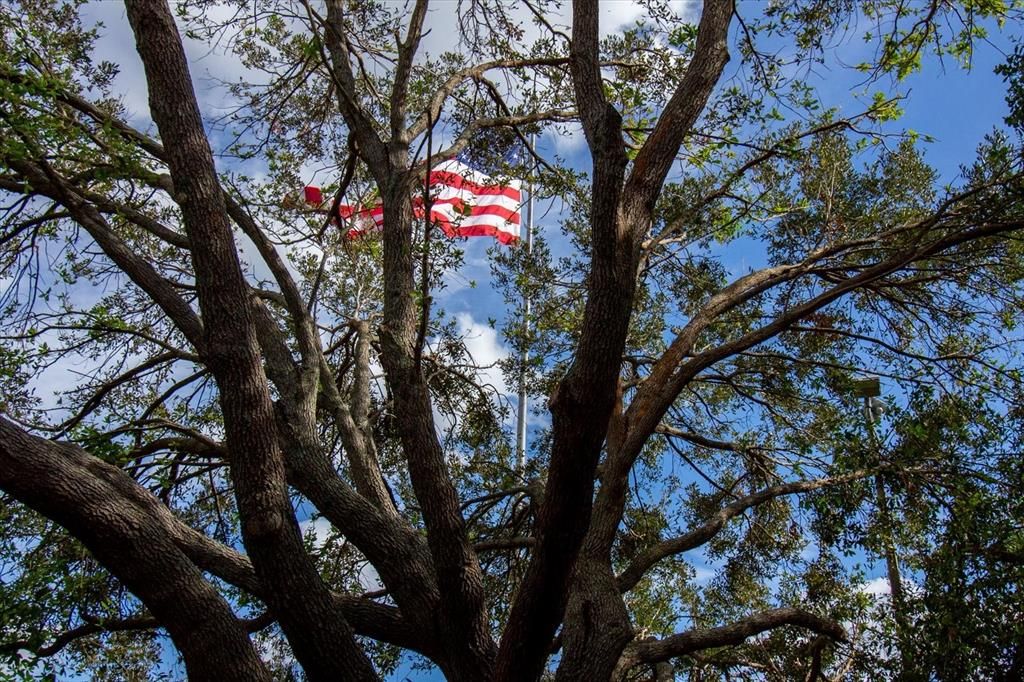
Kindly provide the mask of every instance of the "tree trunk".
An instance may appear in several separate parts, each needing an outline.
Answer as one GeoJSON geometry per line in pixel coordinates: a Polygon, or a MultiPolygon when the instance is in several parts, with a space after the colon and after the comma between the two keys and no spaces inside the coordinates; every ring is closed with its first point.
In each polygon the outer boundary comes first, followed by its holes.
{"type": "Polygon", "coordinates": [[[412,251],[412,211],[409,181],[399,178],[390,178],[384,195],[384,319],[380,328],[381,358],[393,402],[392,407],[416,496],[421,506],[430,550],[441,596],[437,635],[444,650],[442,667],[453,682],[489,679],[495,651],[484,602],[483,572],[468,539],[459,501],[435,427],[430,393],[419,362],[418,336],[419,320],[414,284],[414,259],[412,251]]]}
{"type": "Polygon", "coordinates": [[[377,675],[333,601],[304,548],[287,491],[283,458],[278,445],[274,413],[259,351],[251,306],[223,197],[193,89],[183,48],[171,11],[164,0],[130,0],[125,7],[146,73],[151,113],[163,140],[175,142],[166,146],[167,161],[186,232],[192,244],[203,245],[191,251],[205,332],[204,360],[217,382],[245,546],[272,608],[306,674],[313,680],[355,679],[376,681],[377,675]]]}
{"type": "Polygon", "coordinates": [[[119,469],[90,456],[78,448],[32,436],[0,417],[0,486],[26,505],[64,527],[87,547],[97,560],[139,598],[166,630],[185,661],[189,680],[270,680],[269,674],[230,608],[197,568],[172,541],[167,530],[153,510],[162,507],[159,501],[119,469]]]}
{"type": "Polygon", "coordinates": [[[566,612],[562,633],[563,654],[556,676],[557,682],[573,682],[577,680],[609,680],[626,645],[633,640],[634,634],[625,604],[619,593],[609,562],[597,560],[585,554],[577,562],[572,592],[566,612]]]}

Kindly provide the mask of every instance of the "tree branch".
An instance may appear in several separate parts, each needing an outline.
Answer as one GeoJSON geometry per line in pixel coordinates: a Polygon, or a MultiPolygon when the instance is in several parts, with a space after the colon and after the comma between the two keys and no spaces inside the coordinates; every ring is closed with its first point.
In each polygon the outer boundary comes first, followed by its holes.
{"type": "Polygon", "coordinates": [[[188,238],[205,248],[191,250],[200,305],[206,322],[206,362],[217,383],[225,427],[231,474],[241,519],[242,537],[270,604],[288,638],[297,659],[311,678],[377,680],[377,675],[344,618],[333,607],[332,600],[302,542],[287,489],[284,459],[279,448],[275,415],[260,357],[248,289],[241,269],[225,203],[202,122],[181,40],[172,13],[164,0],[130,0],[125,6],[146,75],[151,113],[162,138],[176,143],[166,149],[168,165],[188,238]]]}
{"type": "Polygon", "coordinates": [[[56,636],[50,644],[35,648],[27,641],[15,641],[0,645],[0,651],[14,654],[21,650],[28,650],[35,658],[45,658],[55,655],[76,640],[97,634],[109,632],[120,632],[157,629],[162,625],[154,618],[150,616],[143,616],[121,619],[98,619],[94,617],[82,616],[86,622],[79,626],[63,632],[56,636]]]}
{"type": "Polygon", "coordinates": [[[270,680],[269,675],[228,606],[193,563],[167,537],[165,523],[150,511],[161,507],[160,502],[119,469],[86,454],[82,449],[32,436],[0,416],[0,487],[29,507],[60,524],[84,544],[101,563],[139,597],[156,619],[165,627],[184,658],[188,672],[200,679],[247,680],[270,680]],[[211,657],[213,649],[221,653],[211,657]]]}
{"type": "Polygon", "coordinates": [[[798,626],[841,642],[847,641],[847,633],[839,623],[797,608],[788,607],[775,609],[749,616],[732,624],[715,628],[692,630],[659,640],[634,643],[627,648],[616,669],[617,674],[622,675],[630,668],[642,663],[653,663],[713,648],[739,645],[752,636],[786,625],[798,626]]]}
{"type": "Polygon", "coordinates": [[[196,350],[202,353],[204,348],[204,331],[198,315],[178,293],[172,283],[157,272],[152,265],[143,259],[116,234],[100,211],[82,196],[40,158],[41,165],[25,161],[11,161],[9,165],[27,180],[33,192],[46,196],[63,205],[74,218],[90,235],[109,258],[132,279],[139,288],[146,292],[180,330],[196,350]]]}
{"type": "Polygon", "coordinates": [[[330,73],[338,94],[338,106],[352,133],[357,138],[359,152],[367,162],[376,179],[382,184],[390,164],[385,143],[380,137],[374,127],[373,120],[359,104],[355,87],[355,80],[349,59],[350,55],[345,39],[346,28],[344,2],[340,0],[327,0],[327,13],[326,20],[320,19],[308,4],[304,3],[311,17],[319,19],[325,30],[325,42],[329,51],[330,59],[323,55],[323,60],[330,73]]]}
{"type": "Polygon", "coordinates": [[[137,378],[148,371],[167,363],[182,359],[180,354],[175,352],[165,352],[153,356],[140,364],[105,382],[99,386],[82,407],[71,417],[57,427],[59,430],[55,437],[61,437],[74,428],[94,410],[100,405],[106,396],[117,388],[137,378]]]}
{"type": "Polygon", "coordinates": [[[838,476],[788,483],[769,487],[741,498],[721,509],[701,525],[683,535],[654,544],[634,558],[624,571],[617,578],[619,589],[625,594],[639,583],[648,570],[664,558],[697,548],[711,540],[724,528],[728,521],[752,508],[772,499],[787,495],[809,492],[818,489],[840,485],[865,478],[874,474],[877,470],[861,470],[838,476]]]}
{"type": "Polygon", "coordinates": [[[417,0],[411,15],[405,40],[398,43],[398,58],[395,68],[392,90],[390,97],[391,110],[390,115],[391,135],[392,139],[401,140],[406,143],[413,138],[408,137],[405,128],[405,122],[407,107],[408,86],[414,60],[422,35],[422,30],[427,11],[429,0],[417,0]]]}
{"type": "MultiPolygon", "coordinates": [[[[707,0],[704,5],[698,30],[694,53],[684,75],[662,113],[653,131],[636,156],[624,193],[628,201],[627,212],[633,215],[650,216],[667,174],[683,141],[702,112],[729,58],[727,37],[734,10],[733,0],[707,0]]],[[[645,232],[650,222],[645,221],[634,228],[645,232]]]]}

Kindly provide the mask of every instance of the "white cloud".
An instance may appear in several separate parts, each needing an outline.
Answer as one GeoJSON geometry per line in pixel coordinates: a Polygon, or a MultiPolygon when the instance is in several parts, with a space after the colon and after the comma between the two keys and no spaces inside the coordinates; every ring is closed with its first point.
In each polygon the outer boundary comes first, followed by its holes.
{"type": "MultiPolygon", "coordinates": [[[[515,398],[513,389],[508,386],[497,363],[508,356],[510,352],[499,340],[497,331],[489,326],[476,321],[470,312],[455,313],[458,334],[462,339],[470,358],[470,362],[478,368],[474,371],[476,384],[483,386],[487,394],[500,398],[515,398]]],[[[434,424],[439,439],[444,442],[447,433],[457,430],[461,421],[461,413],[457,410],[452,413],[442,412],[435,401],[432,407],[434,424]]],[[[436,345],[436,339],[427,344],[431,346],[436,345]]]]}
{"type": "Polygon", "coordinates": [[[464,343],[474,363],[480,368],[477,372],[479,381],[485,385],[493,386],[500,395],[508,395],[512,392],[507,385],[500,369],[496,363],[508,357],[509,351],[499,340],[496,330],[487,325],[477,322],[470,313],[457,313],[455,317],[464,343]]]}
{"type": "Polygon", "coordinates": [[[707,584],[716,576],[716,571],[710,568],[702,566],[694,566],[693,569],[694,573],[693,582],[698,585],[702,586],[707,584]]]}
{"type": "MultiPolygon", "coordinates": [[[[87,26],[98,21],[104,25],[95,44],[94,58],[112,62],[120,66],[114,89],[128,109],[130,121],[145,129],[150,123],[147,86],[142,64],[135,47],[134,38],[122,3],[92,1],[82,8],[83,21],[87,26]]],[[[187,37],[181,20],[177,19],[198,99],[205,116],[219,116],[230,104],[229,95],[218,81],[237,82],[241,77],[252,83],[266,81],[266,76],[246,68],[228,46],[233,37],[230,31],[215,45],[187,37]]],[[[236,10],[227,5],[210,7],[206,13],[214,20],[230,21],[236,10]]]]}
{"type": "Polygon", "coordinates": [[[891,592],[891,588],[888,579],[885,577],[879,577],[869,581],[862,586],[860,590],[863,593],[878,597],[879,596],[888,596],[891,592]]]}
{"type": "MultiPolygon", "coordinates": [[[[603,0],[600,4],[600,32],[603,37],[611,35],[635,24],[636,21],[647,16],[646,8],[640,3],[633,0],[603,0]]],[[[677,16],[684,20],[692,22],[699,19],[702,4],[701,0],[671,0],[668,4],[671,11],[677,16]]],[[[569,33],[572,19],[571,4],[565,2],[562,6],[562,12],[556,12],[548,19],[556,25],[561,25],[569,33]]]]}
{"type": "Polygon", "coordinates": [[[299,523],[300,531],[304,537],[311,537],[314,549],[319,549],[323,547],[331,536],[332,532],[332,526],[324,517],[319,517],[314,519],[307,519],[299,523]]]}
{"type": "Polygon", "coordinates": [[[385,587],[380,578],[379,574],[373,565],[366,561],[360,568],[358,580],[361,587],[368,592],[380,590],[385,587]]]}
{"type": "Polygon", "coordinates": [[[631,0],[610,0],[600,4],[601,11],[600,22],[602,35],[609,35],[633,24],[646,13],[642,5],[631,0]]]}
{"type": "MultiPolygon", "coordinates": [[[[315,550],[321,549],[335,532],[329,521],[321,516],[314,519],[307,519],[299,522],[300,531],[304,538],[311,538],[315,550]]],[[[364,561],[358,568],[358,583],[364,591],[374,591],[382,589],[384,586],[376,569],[369,561],[364,561]]]]}
{"type": "MultiPolygon", "coordinates": [[[[891,587],[888,579],[885,575],[870,580],[861,586],[860,592],[870,595],[876,598],[883,598],[887,599],[891,593],[891,587]]],[[[922,594],[922,587],[916,582],[903,577],[901,581],[902,587],[905,593],[917,595],[922,594]]]]}
{"type": "Polygon", "coordinates": [[[561,125],[561,130],[557,132],[553,130],[545,131],[544,139],[548,146],[553,147],[555,153],[564,158],[571,158],[586,149],[586,141],[580,124],[575,122],[561,125]]]}

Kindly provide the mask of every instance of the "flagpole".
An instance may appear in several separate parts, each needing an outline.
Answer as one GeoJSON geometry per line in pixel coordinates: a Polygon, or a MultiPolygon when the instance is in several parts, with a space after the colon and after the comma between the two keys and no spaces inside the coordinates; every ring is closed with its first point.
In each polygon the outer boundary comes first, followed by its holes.
{"type": "MultiPolygon", "coordinates": [[[[530,329],[531,299],[527,292],[523,297],[522,310],[522,329],[520,359],[520,371],[518,400],[516,452],[517,456],[517,471],[521,473],[525,471],[526,459],[526,433],[528,400],[526,384],[527,366],[529,357],[528,344],[528,337],[530,329]]],[[[527,219],[525,239],[526,261],[528,266],[533,247],[534,207],[534,190],[533,173],[531,169],[527,179],[527,219]]],[[[529,140],[529,149],[532,155],[535,149],[536,135],[532,133],[529,140]]]]}

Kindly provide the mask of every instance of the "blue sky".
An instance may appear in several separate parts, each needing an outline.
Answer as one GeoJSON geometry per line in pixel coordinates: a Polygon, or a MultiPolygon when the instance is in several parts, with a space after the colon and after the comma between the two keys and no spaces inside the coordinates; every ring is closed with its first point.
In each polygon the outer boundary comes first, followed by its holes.
{"type": "MultiPolygon", "coordinates": [[[[978,47],[970,74],[949,59],[943,68],[933,59],[926,60],[925,69],[894,88],[909,96],[901,105],[906,113],[892,128],[910,128],[936,139],[927,146],[926,159],[938,169],[944,181],[955,181],[960,164],[972,161],[976,145],[995,126],[999,126],[1006,112],[1004,83],[991,70],[1003,61],[1002,52],[1013,48],[1004,34],[978,47]]],[[[470,239],[463,243],[466,265],[459,271],[449,275],[449,288],[438,296],[438,304],[460,319],[459,325],[480,364],[489,364],[508,352],[501,339],[485,325],[488,317],[502,321],[510,314],[500,296],[489,284],[490,270],[487,252],[489,248],[502,248],[489,239],[470,239]]],[[[92,3],[86,12],[107,25],[99,45],[100,56],[118,62],[123,69],[117,85],[139,126],[147,127],[146,97],[138,59],[125,36],[130,34],[121,3],[92,3]]],[[[207,114],[212,115],[225,104],[222,92],[210,87],[209,74],[228,79],[244,74],[236,60],[220,50],[189,42],[188,51],[207,114]]],[[[859,86],[864,76],[853,69],[836,68],[819,73],[812,81],[827,106],[839,106],[844,113],[862,110],[865,97],[859,86]]],[[[538,143],[538,152],[549,159],[557,153],[578,169],[590,165],[580,135],[567,139],[545,134],[538,143]]],[[[635,4],[625,1],[604,3],[603,29],[608,33],[630,24],[639,14],[635,4]]],[[[538,228],[554,239],[556,248],[560,204],[538,205],[538,228]]],[[[862,46],[855,32],[839,50],[846,64],[857,64],[862,46]]],[[[761,261],[760,254],[739,250],[730,256],[736,268],[761,261]]],[[[392,679],[432,680],[441,679],[438,673],[415,673],[405,666],[392,679]]],[[[44,376],[41,393],[60,386],[61,378],[44,376]]],[[[676,10],[692,15],[698,6],[694,3],[672,3],[676,10]]],[[[700,576],[706,575],[708,568],[696,554],[693,558],[700,576]]],[[[735,61],[727,69],[727,77],[734,74],[739,65],[735,61]]],[[[439,47],[433,37],[423,48],[439,47]]],[[[868,577],[875,578],[882,572],[879,565],[868,577]]],[[[870,90],[883,89],[887,84],[875,83],[870,90]]]]}
{"type": "MultiPolygon", "coordinates": [[[[948,57],[942,65],[935,58],[925,60],[925,68],[899,83],[884,82],[863,86],[864,74],[853,69],[834,68],[809,80],[826,106],[838,106],[842,113],[850,114],[863,110],[873,91],[882,90],[903,94],[907,97],[900,105],[905,114],[890,126],[892,130],[912,129],[935,140],[925,144],[925,158],[938,172],[942,183],[953,183],[959,178],[961,165],[972,162],[978,143],[996,127],[1001,128],[1008,109],[1005,100],[1005,84],[993,71],[1013,48],[1008,32],[1000,34],[993,30],[991,41],[979,45],[969,71],[948,57]]],[[[465,310],[481,319],[481,310],[500,319],[503,305],[497,294],[487,288],[486,251],[491,244],[470,240],[465,245],[467,265],[456,276],[479,283],[476,289],[458,291],[446,297],[446,306],[453,310],[465,310]]],[[[546,159],[558,153],[576,168],[586,169],[590,163],[580,137],[567,141],[548,134],[541,141],[537,148],[546,159]]],[[[874,595],[889,592],[882,562],[872,563],[865,555],[855,559],[865,563],[867,590],[874,595]]],[[[735,250],[729,257],[737,267],[747,268],[763,262],[762,256],[746,247],[735,250]]],[[[858,36],[851,34],[850,41],[839,49],[843,62],[851,65],[863,61],[858,36]]],[[[696,570],[698,582],[708,581],[714,573],[714,566],[707,564],[701,551],[686,554],[696,570]]],[[[439,680],[444,678],[438,673],[415,672],[404,667],[394,679],[439,680]]],[[[559,214],[557,201],[539,228],[549,235],[554,235],[559,214]]]]}

